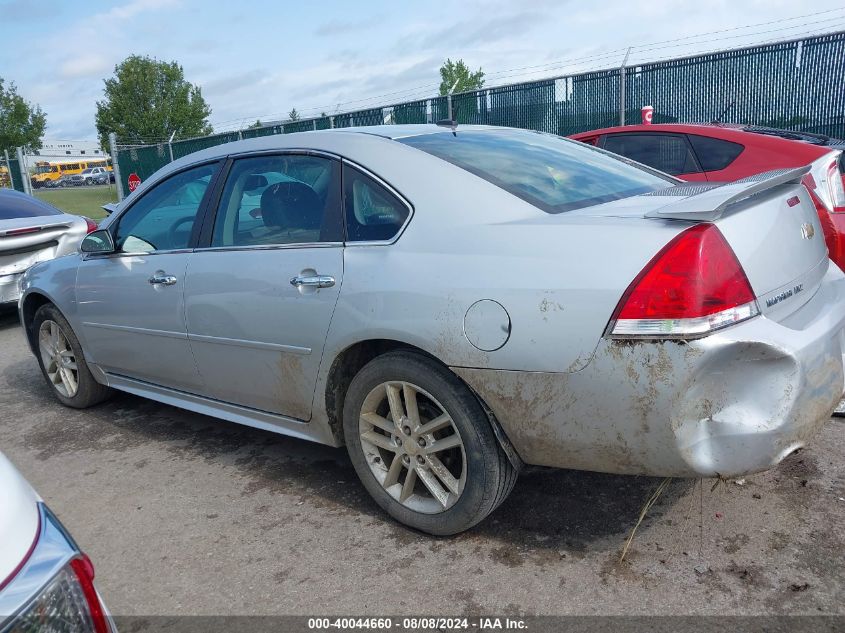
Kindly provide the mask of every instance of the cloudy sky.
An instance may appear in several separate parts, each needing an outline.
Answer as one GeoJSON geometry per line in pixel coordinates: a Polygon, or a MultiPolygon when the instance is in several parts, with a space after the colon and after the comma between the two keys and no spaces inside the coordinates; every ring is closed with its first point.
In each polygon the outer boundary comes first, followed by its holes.
{"type": "Polygon", "coordinates": [[[628,46],[633,46],[631,61],[638,62],[815,33],[845,29],[845,8],[840,0],[705,0],[604,0],[600,2],[524,0],[464,0],[460,2],[375,0],[302,2],[265,1],[217,2],[209,0],[134,0],[126,2],[67,3],[0,0],[0,78],[17,83],[20,93],[48,113],[47,138],[72,140],[95,139],[95,102],[102,97],[103,81],[123,58],[134,53],[182,63],[187,80],[200,85],[213,113],[209,119],[216,130],[233,129],[257,119],[281,119],[293,106],[305,115],[351,110],[435,95],[439,84],[438,68],[446,57],[459,58],[487,72],[487,86],[620,65],[628,46]]]}

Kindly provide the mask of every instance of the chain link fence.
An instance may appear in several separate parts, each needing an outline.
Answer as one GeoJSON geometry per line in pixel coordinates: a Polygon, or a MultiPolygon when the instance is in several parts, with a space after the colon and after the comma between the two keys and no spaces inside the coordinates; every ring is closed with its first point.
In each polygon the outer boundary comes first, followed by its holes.
{"type": "Polygon", "coordinates": [[[460,123],[508,126],[565,135],[639,120],[642,106],[654,106],[653,122],[719,122],[762,125],[845,137],[845,31],[821,35],[644,64],[562,76],[544,80],[493,87],[446,97],[442,96],[311,119],[295,121],[155,145],[139,146],[116,146],[111,148],[122,182],[122,191],[129,193],[127,178],[133,174],[144,180],[167,163],[198,150],[239,139],[323,129],[388,124],[432,123],[448,117],[451,98],[452,117],[460,123]]]}

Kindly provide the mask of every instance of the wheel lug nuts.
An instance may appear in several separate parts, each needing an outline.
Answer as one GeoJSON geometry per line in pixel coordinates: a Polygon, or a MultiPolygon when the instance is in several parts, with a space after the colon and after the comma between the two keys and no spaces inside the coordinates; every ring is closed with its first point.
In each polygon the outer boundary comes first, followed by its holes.
{"type": "Polygon", "coordinates": [[[421,455],[417,455],[417,460],[418,464],[423,465],[425,462],[425,460],[423,456],[421,455]]]}
{"type": "Polygon", "coordinates": [[[426,442],[424,438],[419,438],[418,440],[418,444],[420,447],[424,447],[426,446],[426,442]]]}
{"type": "Polygon", "coordinates": [[[411,430],[409,426],[405,425],[407,426],[404,426],[403,431],[406,435],[410,435],[411,434],[411,430]]]}
{"type": "Polygon", "coordinates": [[[410,464],[410,459],[408,455],[403,455],[402,457],[402,461],[406,466],[410,464]]]}

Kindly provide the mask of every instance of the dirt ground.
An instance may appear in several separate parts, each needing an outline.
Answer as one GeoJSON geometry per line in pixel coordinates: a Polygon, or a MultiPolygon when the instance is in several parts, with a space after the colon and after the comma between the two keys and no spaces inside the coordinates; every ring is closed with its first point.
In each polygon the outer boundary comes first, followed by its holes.
{"type": "Polygon", "coordinates": [[[548,469],[527,469],[502,507],[478,527],[455,538],[433,538],[410,531],[387,518],[363,491],[343,451],[231,424],[123,394],[87,412],[63,408],[51,397],[14,316],[0,317],[0,447],[37,489],[94,561],[99,588],[111,610],[117,615],[244,614],[514,614],[845,614],[845,421],[834,417],[810,446],[771,471],[713,487],[714,481],[673,481],[637,533],[626,562],[619,563],[619,552],[643,505],[661,480],[548,469]]]}

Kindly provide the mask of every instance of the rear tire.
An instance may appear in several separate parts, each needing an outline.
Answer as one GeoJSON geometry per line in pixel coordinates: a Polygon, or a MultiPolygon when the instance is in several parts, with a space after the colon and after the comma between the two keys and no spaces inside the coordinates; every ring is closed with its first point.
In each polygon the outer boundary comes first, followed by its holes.
{"type": "Polygon", "coordinates": [[[472,392],[449,370],[431,358],[411,351],[394,351],[376,358],[361,369],[351,382],[343,405],[343,424],[347,449],[358,476],[375,501],[392,517],[410,527],[435,535],[452,535],[468,529],[482,520],[504,500],[513,488],[517,473],[496,439],[489,418],[472,392]]]}
{"type": "Polygon", "coordinates": [[[54,305],[49,303],[42,306],[36,311],[32,324],[32,334],[35,338],[36,355],[43,375],[55,397],[63,404],[69,407],[82,409],[96,405],[108,398],[112,393],[111,389],[97,382],[88,367],[78,340],[66,319],[54,305]]]}

